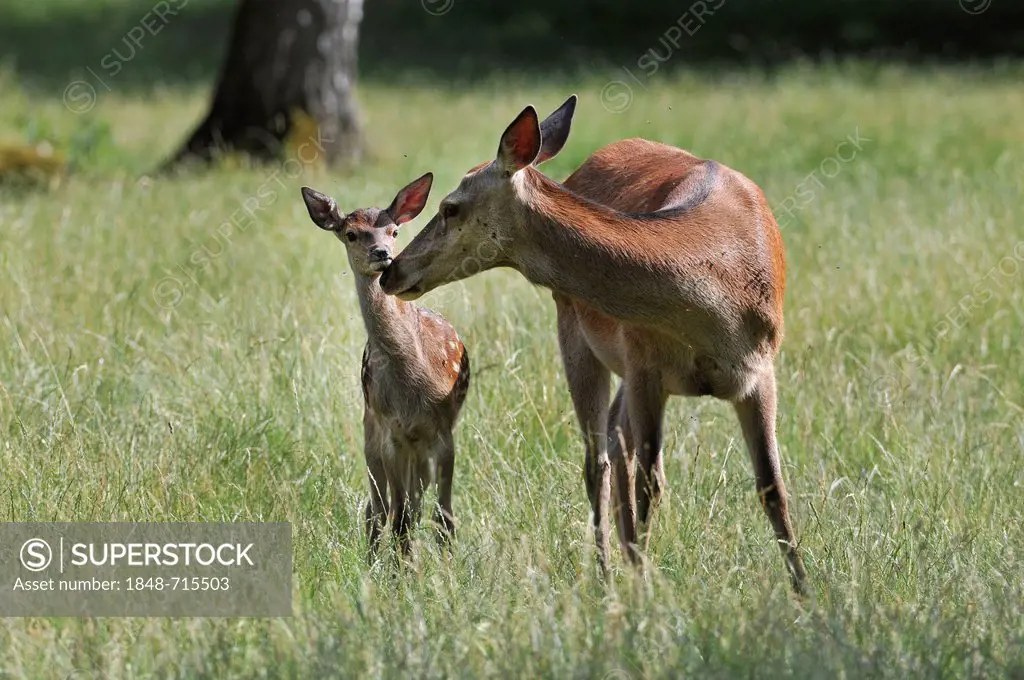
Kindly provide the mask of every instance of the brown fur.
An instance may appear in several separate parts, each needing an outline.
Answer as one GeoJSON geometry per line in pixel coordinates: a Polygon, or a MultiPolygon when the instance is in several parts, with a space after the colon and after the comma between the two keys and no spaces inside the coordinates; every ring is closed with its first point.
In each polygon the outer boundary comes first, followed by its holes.
{"type": "MultiPolygon", "coordinates": [[[[729,241],[767,246],[759,259],[745,260],[745,277],[722,267],[712,257],[694,273],[717,279],[733,300],[740,300],[744,324],[749,346],[759,346],[775,355],[782,338],[785,259],[780,232],[762,192],[742,175],[720,166],[725,171],[705,202],[674,230],[662,228],[646,232],[662,242],[668,260],[692,260],[694,251],[706,252],[730,245],[729,241]],[[753,208],[747,220],[721,222],[734,229],[713,229],[708,233],[684,228],[700,220],[700,211],[720,215],[729,213],[728,201],[753,208]],[[743,189],[738,196],[728,189],[743,189]]],[[[563,182],[566,189],[622,213],[654,213],[678,204],[678,190],[704,165],[699,158],[675,148],[641,139],[629,139],[601,148],[563,182]]],[[[653,455],[638,450],[633,442],[623,445],[631,431],[623,403],[629,386],[625,380],[610,409],[607,445],[615,472],[620,538],[633,560],[640,559],[634,527],[639,518],[643,535],[641,551],[646,551],[649,535],[642,527],[649,521],[665,486],[660,451],[653,455]],[[639,480],[635,472],[638,458],[641,466],[639,480]]],[[[666,335],[614,319],[582,301],[554,293],[563,334],[578,334],[604,365],[620,376],[660,374],[658,353],[649,350],[679,342],[666,335]]],[[[752,453],[759,492],[792,569],[796,591],[803,592],[804,569],[795,548],[774,441],[756,442],[752,453]]],[[[697,361],[689,390],[660,389],[661,393],[710,394],[736,402],[742,422],[758,417],[745,415],[750,409],[762,413],[770,405],[772,420],[762,426],[774,435],[774,376],[763,375],[750,395],[717,393],[706,362],[697,361]]],[[[612,228],[621,233],[636,225],[583,211],[589,218],[583,228],[607,239],[612,228]]],[[[653,429],[650,445],[660,449],[660,426],[653,429]]],[[[632,243],[633,256],[640,258],[645,238],[632,243]]],[[[558,218],[564,223],[575,222],[562,213],[558,218]]],[[[558,194],[545,185],[544,195],[558,194]]],[[[663,396],[657,404],[657,411],[663,411],[663,396]]]]}
{"type": "Polygon", "coordinates": [[[385,290],[410,300],[437,286],[476,273],[460,266],[461,258],[489,237],[503,244],[488,266],[513,266],[532,282],[552,290],[558,313],[558,336],[567,379],[586,447],[584,476],[591,503],[600,564],[607,565],[608,525],[613,466],[620,540],[629,558],[641,564],[649,538],[648,526],[664,489],[662,421],[668,395],[713,396],[733,403],[754,465],[756,486],[789,567],[794,589],[803,592],[805,574],[790,521],[775,434],[776,400],[773,361],[782,339],[785,259],[777,224],[759,188],[741,173],[675,148],[642,139],[623,140],[599,149],[561,186],[530,166],[537,159],[555,156],[565,139],[575,102],[573,97],[541,125],[530,106],[505,130],[496,160],[476,168],[441,203],[441,210],[392,264],[381,283],[385,290]],[[609,409],[611,372],[623,379],[609,409]]]}
{"type": "Polygon", "coordinates": [[[371,558],[377,551],[384,525],[390,513],[393,532],[405,554],[411,551],[410,531],[419,519],[423,491],[433,481],[439,496],[434,518],[442,544],[448,545],[453,537],[452,488],[454,465],[454,429],[470,384],[469,354],[455,330],[441,315],[385,294],[379,286],[380,273],[389,262],[398,225],[413,218],[422,208],[429,191],[429,179],[422,178],[399,193],[389,209],[365,208],[342,217],[332,199],[306,188],[302,191],[314,223],[334,233],[346,246],[367,334],[361,365],[361,382],[364,405],[364,450],[370,485],[370,498],[366,507],[366,526],[371,558]]]}

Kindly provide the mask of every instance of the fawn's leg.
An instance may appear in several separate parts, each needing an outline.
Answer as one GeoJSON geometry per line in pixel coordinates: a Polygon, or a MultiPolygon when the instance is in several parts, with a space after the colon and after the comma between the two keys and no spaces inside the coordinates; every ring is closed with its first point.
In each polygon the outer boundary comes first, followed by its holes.
{"type": "Polygon", "coordinates": [[[381,535],[387,519],[388,509],[387,493],[388,487],[384,463],[385,450],[389,443],[374,417],[367,408],[364,412],[364,455],[368,472],[370,493],[365,512],[365,524],[368,542],[368,559],[372,562],[378,552],[381,535]]]}
{"type": "Polygon", "coordinates": [[[570,303],[555,295],[558,306],[558,332],[561,354],[571,395],[585,444],[584,478],[593,514],[593,524],[599,564],[603,576],[607,576],[609,550],[608,523],[611,471],[607,447],[607,431],[610,385],[610,373],[593,354],[580,330],[570,303]]]}
{"type": "Polygon", "coordinates": [[[662,426],[666,400],[658,375],[632,375],[625,381],[626,401],[638,465],[635,481],[636,493],[636,516],[642,551],[647,553],[650,537],[650,523],[662,497],[665,486],[662,445],[663,441],[662,426]]]}
{"type": "Polygon", "coordinates": [[[395,448],[393,456],[393,465],[390,471],[389,484],[391,491],[392,519],[392,532],[402,555],[409,556],[411,551],[411,540],[410,533],[412,529],[413,519],[410,495],[415,484],[414,465],[408,451],[401,447],[401,443],[393,439],[391,443],[395,448]]]}
{"type": "Polygon", "coordinates": [[[410,468],[410,483],[407,487],[407,502],[406,509],[409,520],[407,528],[407,541],[404,553],[409,555],[413,544],[411,533],[419,526],[421,515],[423,497],[432,480],[433,470],[430,456],[421,451],[418,456],[411,459],[410,468]]]}
{"type": "Polygon", "coordinates": [[[750,395],[734,404],[749,451],[755,473],[756,487],[764,509],[772,524],[781,550],[787,562],[794,591],[800,595],[806,594],[806,574],[789,517],[786,490],[782,476],[776,434],[776,386],[774,372],[768,371],[761,379],[750,395]]]}
{"type": "Polygon", "coordinates": [[[630,561],[635,564],[641,564],[641,557],[637,549],[636,530],[636,505],[634,481],[635,459],[627,410],[625,404],[625,388],[624,384],[619,387],[610,407],[608,426],[608,452],[612,468],[613,490],[613,500],[621,548],[630,561]]]}
{"type": "Polygon", "coordinates": [[[452,490],[454,467],[454,436],[449,433],[441,437],[436,445],[436,455],[437,467],[436,472],[437,506],[435,507],[433,521],[438,532],[438,540],[440,545],[451,551],[451,544],[455,536],[455,526],[452,508],[452,490]]]}

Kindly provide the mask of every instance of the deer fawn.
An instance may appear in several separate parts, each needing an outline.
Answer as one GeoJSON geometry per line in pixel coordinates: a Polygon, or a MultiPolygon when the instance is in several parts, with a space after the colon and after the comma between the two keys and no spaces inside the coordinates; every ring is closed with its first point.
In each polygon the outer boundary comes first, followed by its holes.
{"type": "Polygon", "coordinates": [[[380,274],[392,263],[392,251],[399,225],[416,218],[426,203],[433,177],[429,172],[400,191],[387,209],[361,209],[344,216],[333,199],[305,186],[301,193],[312,221],[322,229],[332,231],[346,246],[368,338],[362,357],[361,379],[364,402],[364,452],[369,475],[370,493],[365,519],[371,559],[376,554],[391,502],[392,529],[405,555],[411,553],[410,531],[419,519],[423,491],[434,478],[439,501],[434,516],[442,545],[449,546],[455,530],[452,509],[452,487],[454,464],[454,429],[470,383],[469,353],[451,325],[440,315],[384,294],[379,285],[380,274]]]}
{"type": "Polygon", "coordinates": [[[485,239],[493,239],[498,253],[477,268],[514,267],[531,282],[551,289],[556,303],[560,349],[572,399],[585,442],[584,476],[591,505],[600,567],[607,574],[609,509],[613,466],[620,542],[629,559],[640,566],[649,541],[649,522],[665,488],[662,449],[663,414],[668,395],[713,396],[733,403],[754,467],[756,487],[789,568],[794,590],[805,593],[805,572],[790,521],[775,432],[777,388],[772,364],[783,336],[784,252],[776,221],[759,187],[741,173],[680,149],[640,139],[620,141],[599,149],[560,186],[532,167],[557,155],[568,137],[576,102],[575,94],[541,124],[532,106],[526,107],[502,134],[496,159],[473,168],[439,206],[439,212],[393,262],[380,281],[384,291],[409,301],[436,287],[470,275],[461,258],[485,239]],[[623,379],[609,409],[611,371],[623,379]]]}

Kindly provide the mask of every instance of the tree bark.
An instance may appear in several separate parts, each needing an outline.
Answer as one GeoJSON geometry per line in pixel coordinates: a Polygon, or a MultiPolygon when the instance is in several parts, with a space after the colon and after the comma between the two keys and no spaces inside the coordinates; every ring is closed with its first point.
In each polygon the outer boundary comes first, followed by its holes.
{"type": "Polygon", "coordinates": [[[167,162],[170,167],[189,160],[209,161],[221,150],[241,151],[263,161],[283,157],[284,141],[296,126],[298,114],[311,117],[320,129],[311,132],[330,165],[359,156],[362,145],[359,118],[354,99],[358,36],[363,0],[241,0],[235,17],[229,47],[209,113],[178,152],[167,162]]]}

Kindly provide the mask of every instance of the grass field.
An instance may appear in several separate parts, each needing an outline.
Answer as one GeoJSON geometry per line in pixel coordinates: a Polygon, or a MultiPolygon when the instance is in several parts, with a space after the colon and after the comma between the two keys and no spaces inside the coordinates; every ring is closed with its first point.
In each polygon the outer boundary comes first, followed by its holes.
{"type": "Polygon", "coordinates": [[[632,680],[662,677],[1024,677],[1024,408],[1024,235],[1023,231],[1024,103],[1019,72],[910,71],[866,67],[792,70],[774,76],[657,74],[631,94],[604,88],[612,73],[567,81],[507,77],[467,88],[366,82],[359,91],[373,157],[362,165],[328,172],[314,163],[272,168],[231,167],[179,179],[137,180],[181,140],[206,105],[206,85],[158,88],[150,95],[100,90],[94,109],[70,114],[57,92],[23,87],[11,71],[0,75],[0,141],[47,137],[78,154],[75,174],[51,189],[0,186],[0,521],[289,521],[295,531],[293,619],[4,619],[0,624],[0,678],[99,678],[542,677],[632,680]],[[783,563],[754,493],[752,472],[730,406],[710,400],[673,400],[667,416],[667,498],[657,518],[649,584],[636,581],[616,554],[614,582],[606,589],[597,582],[582,471],[582,447],[559,362],[551,297],[509,270],[492,271],[423,298],[458,327],[473,355],[474,381],[457,437],[455,504],[460,534],[452,561],[425,548],[416,573],[394,582],[385,568],[366,569],[361,515],[365,494],[358,365],[364,334],[342,246],[309,223],[297,189],[304,183],[336,195],[343,208],[386,205],[398,188],[429,169],[436,175],[429,208],[399,240],[403,246],[469,166],[493,156],[501,130],[527,102],[548,113],[574,91],[581,97],[567,149],[544,170],[560,180],[598,146],[633,134],[672,143],[740,169],[762,186],[782,223],[789,264],[786,339],[778,362],[781,446],[794,515],[816,597],[808,603],[793,600],[783,563]],[[217,227],[266,186],[255,223],[220,236],[217,227]]]}

